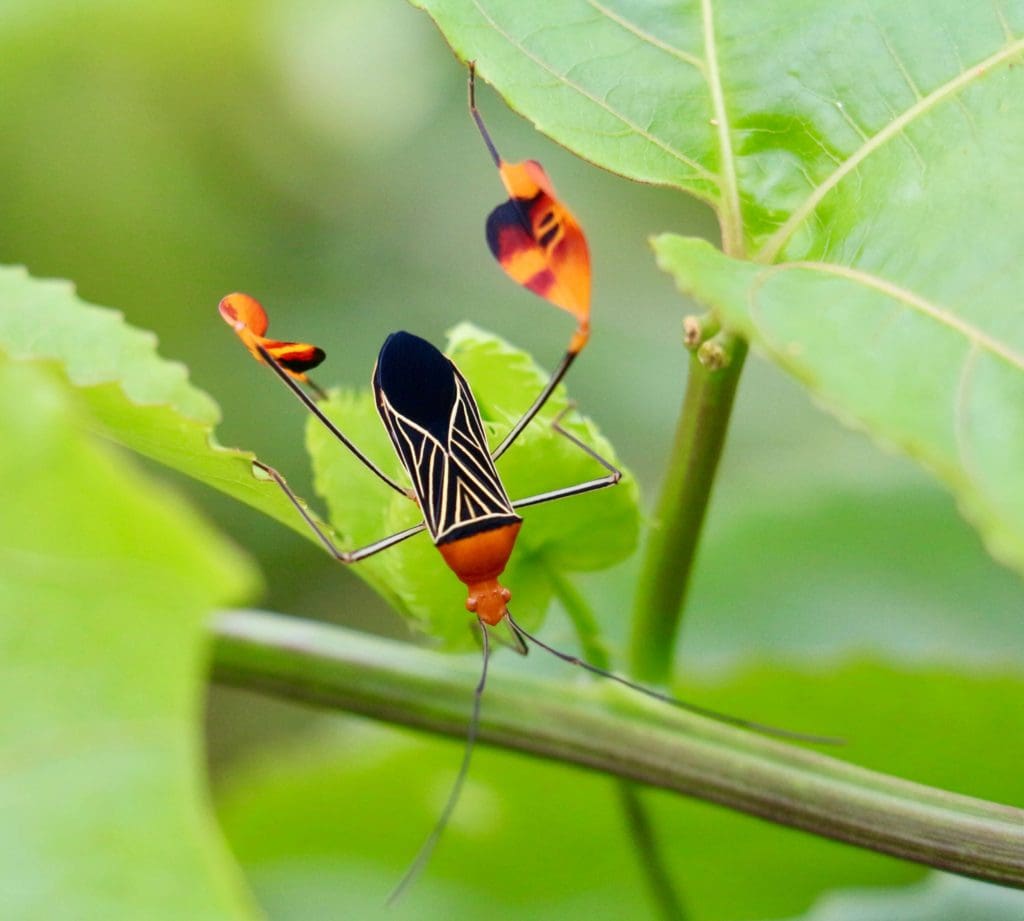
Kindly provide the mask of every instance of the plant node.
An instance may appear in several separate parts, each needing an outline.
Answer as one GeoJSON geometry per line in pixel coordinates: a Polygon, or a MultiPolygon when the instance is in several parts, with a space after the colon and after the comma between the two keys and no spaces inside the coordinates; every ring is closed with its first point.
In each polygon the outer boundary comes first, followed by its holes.
{"type": "Polygon", "coordinates": [[[687,315],[683,321],[683,341],[686,348],[691,351],[697,350],[708,338],[717,334],[721,326],[711,311],[701,315],[687,315]]]}
{"type": "Polygon", "coordinates": [[[719,333],[701,344],[697,350],[697,356],[702,365],[712,371],[718,371],[728,366],[731,360],[731,353],[727,346],[726,338],[723,333],[719,333]]]}

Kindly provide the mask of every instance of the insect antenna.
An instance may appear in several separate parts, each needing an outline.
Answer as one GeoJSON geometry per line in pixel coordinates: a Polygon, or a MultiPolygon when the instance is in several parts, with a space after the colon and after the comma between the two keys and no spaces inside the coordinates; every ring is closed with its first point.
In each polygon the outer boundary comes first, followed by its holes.
{"type": "Polygon", "coordinates": [[[523,638],[565,662],[582,668],[601,677],[609,679],[633,690],[682,710],[712,719],[718,722],[754,731],[765,735],[823,745],[841,745],[845,743],[843,739],[794,731],[733,716],[681,700],[636,683],[605,669],[596,666],[578,657],[561,651],[547,644],[520,626],[512,617],[511,612],[506,612],[506,617],[513,630],[523,638]]]}
{"type": "Polygon", "coordinates": [[[489,637],[487,629],[483,622],[478,620],[481,632],[482,646],[482,665],[480,677],[474,692],[472,712],[467,732],[463,756],[458,772],[441,815],[403,876],[387,898],[387,905],[393,905],[416,878],[429,860],[456,807],[467,777],[478,732],[482,697],[487,677],[490,652],[489,637]]]}

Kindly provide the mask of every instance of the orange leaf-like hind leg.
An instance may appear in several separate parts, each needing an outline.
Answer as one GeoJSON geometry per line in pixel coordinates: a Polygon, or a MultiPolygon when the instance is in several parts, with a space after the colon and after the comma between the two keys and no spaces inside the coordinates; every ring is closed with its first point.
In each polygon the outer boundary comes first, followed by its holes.
{"type": "Polygon", "coordinates": [[[475,63],[470,61],[468,84],[470,113],[498,170],[510,198],[492,211],[487,220],[486,235],[489,248],[505,273],[519,284],[575,317],[577,325],[563,358],[537,397],[492,453],[492,459],[500,458],[543,407],[589,340],[591,275],[589,252],[585,235],[577,219],[558,197],[549,178],[541,165],[533,159],[512,164],[502,159],[486,128],[475,101],[475,63]]]}

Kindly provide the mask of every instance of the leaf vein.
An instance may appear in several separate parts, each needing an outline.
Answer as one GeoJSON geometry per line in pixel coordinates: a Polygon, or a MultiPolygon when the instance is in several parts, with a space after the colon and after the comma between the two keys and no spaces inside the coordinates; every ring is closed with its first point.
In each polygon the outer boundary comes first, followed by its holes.
{"type": "Polygon", "coordinates": [[[687,63],[702,73],[706,74],[705,63],[703,59],[663,41],[614,11],[595,0],[585,0],[592,8],[641,40],[687,63]]]}
{"type": "MultiPolygon", "coordinates": [[[[955,97],[959,91],[992,69],[1024,51],[1024,39],[1018,39],[1002,48],[979,63],[964,71],[931,92],[890,122],[845,159],[842,164],[817,186],[803,203],[793,212],[789,218],[767,241],[758,255],[758,261],[768,263],[775,259],[796,228],[814,211],[827,194],[874,152],[900,133],[911,123],[942,102],[955,97]]],[[[711,0],[701,0],[706,6],[711,0]]]]}
{"type": "Polygon", "coordinates": [[[890,57],[917,101],[922,101],[924,97],[906,65],[890,40],[887,32],[872,11],[868,7],[868,15],[890,57]]]}
{"type": "Polygon", "coordinates": [[[996,339],[963,319],[944,306],[935,304],[915,293],[878,276],[850,267],[810,261],[779,264],[766,271],[765,276],[793,269],[814,271],[838,276],[876,290],[957,332],[980,348],[1003,360],[1018,370],[1024,371],[1024,355],[1019,354],[996,339]]]}
{"type": "Polygon", "coordinates": [[[706,63],[706,80],[711,96],[722,162],[720,182],[723,198],[721,215],[723,249],[729,255],[741,258],[745,255],[744,249],[742,211],[728,117],[725,106],[723,89],[717,55],[712,6],[712,0],[701,0],[706,63]]]}
{"type": "Polygon", "coordinates": [[[1002,28],[1007,41],[1013,41],[1015,36],[1005,16],[1002,6],[1001,0],[993,0],[994,10],[1002,28]]]}

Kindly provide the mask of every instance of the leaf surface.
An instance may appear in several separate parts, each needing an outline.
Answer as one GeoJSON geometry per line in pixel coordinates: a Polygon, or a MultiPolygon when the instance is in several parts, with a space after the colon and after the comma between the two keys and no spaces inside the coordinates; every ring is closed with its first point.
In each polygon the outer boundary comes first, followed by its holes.
{"type": "Polygon", "coordinates": [[[726,326],[750,338],[767,356],[800,377],[831,411],[921,461],[951,488],[997,558],[1024,570],[1024,318],[1020,293],[1024,288],[1024,177],[1016,159],[1024,141],[1024,2],[828,2],[651,4],[630,0],[573,0],[557,4],[503,0],[421,0],[459,56],[478,60],[479,72],[538,127],[583,157],[633,179],[678,187],[709,202],[719,215],[727,261],[698,241],[660,239],[659,258],[685,290],[720,313],[726,326]]]}
{"type": "Polygon", "coordinates": [[[829,893],[817,902],[812,910],[791,921],[889,921],[895,917],[903,921],[958,921],[968,918],[990,921],[1017,921],[1024,913],[1024,893],[974,880],[940,874],[934,874],[914,886],[886,889],[858,889],[829,893]]]}
{"type": "MultiPolygon", "coordinates": [[[[638,496],[635,482],[628,475],[617,487],[524,509],[524,524],[503,580],[513,592],[512,610],[527,628],[540,622],[553,593],[548,567],[567,572],[605,568],[627,557],[635,546],[639,529],[638,496]]],[[[445,564],[425,533],[359,563],[354,570],[381,591],[420,628],[451,646],[466,646],[472,638],[464,605],[465,589],[445,564]]],[[[347,547],[362,546],[420,521],[416,506],[378,481],[318,423],[311,418],[306,437],[314,463],[317,489],[327,499],[332,523],[347,547]]],[[[542,388],[547,376],[524,354],[500,339],[464,323],[451,332],[447,351],[472,385],[491,443],[495,445],[542,388]]],[[[604,468],[550,428],[551,419],[568,404],[563,387],[496,465],[512,501],[604,475],[604,468]]],[[[368,391],[335,393],[325,408],[339,426],[387,472],[400,482],[407,482],[368,391]]],[[[564,424],[614,463],[613,449],[589,421],[571,415],[564,424]]]]}
{"type": "Polygon", "coordinates": [[[0,715],[0,796],[5,820],[0,825],[0,916],[29,919],[241,919],[255,916],[208,811],[200,732],[205,678],[205,619],[211,608],[251,590],[254,573],[173,496],[145,481],[134,469],[83,432],[82,408],[42,369],[0,360],[1,479],[10,485],[0,506],[0,694],[6,703],[0,715]]]}
{"type": "MultiPolygon", "coordinates": [[[[120,312],[81,301],[68,281],[32,279],[21,267],[0,267],[0,352],[17,361],[44,362],[56,367],[76,389],[91,413],[91,427],[127,447],[182,472],[255,507],[306,534],[307,530],[277,486],[252,476],[253,453],[219,446],[212,431],[220,418],[220,410],[208,394],[190,384],[185,366],[158,356],[156,336],[126,323],[120,312]]],[[[225,354],[241,363],[246,357],[225,330],[225,354]]]]}
{"type": "MultiPolygon", "coordinates": [[[[916,293],[862,277],[859,272],[814,262],[767,267],[729,259],[703,241],[666,236],[656,242],[659,259],[684,289],[721,311],[733,327],[761,344],[769,356],[804,380],[837,415],[911,454],[952,488],[966,517],[979,529],[990,551],[1000,560],[1024,571],[1024,405],[1024,354],[970,326],[943,306],[922,300],[916,293]]],[[[1013,340],[1024,346],[1024,311],[1019,311],[1013,340]]]]}

